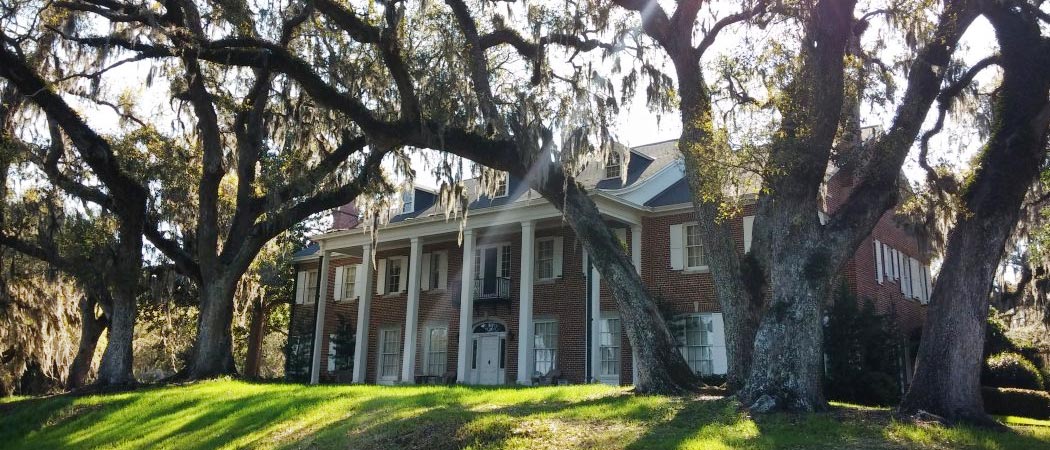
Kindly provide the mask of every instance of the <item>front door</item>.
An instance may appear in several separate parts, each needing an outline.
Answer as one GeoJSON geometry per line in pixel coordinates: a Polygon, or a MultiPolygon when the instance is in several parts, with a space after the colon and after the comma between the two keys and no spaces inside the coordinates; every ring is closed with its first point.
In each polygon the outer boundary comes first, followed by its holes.
{"type": "Polygon", "coordinates": [[[498,247],[488,247],[483,250],[483,270],[482,295],[486,297],[496,294],[496,281],[498,265],[497,263],[498,247]]]}
{"type": "Polygon", "coordinates": [[[499,359],[500,355],[499,348],[500,337],[496,335],[478,336],[478,351],[477,356],[478,384],[487,385],[492,385],[499,384],[499,369],[500,363],[499,359]]]}

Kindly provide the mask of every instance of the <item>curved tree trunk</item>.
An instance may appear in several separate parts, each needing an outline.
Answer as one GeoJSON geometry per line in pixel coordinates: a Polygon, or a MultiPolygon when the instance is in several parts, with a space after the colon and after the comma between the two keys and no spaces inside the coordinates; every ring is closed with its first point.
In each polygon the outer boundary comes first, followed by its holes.
{"type": "Polygon", "coordinates": [[[736,391],[743,387],[749,373],[755,338],[764,302],[763,279],[757,258],[753,256],[742,258],[737,249],[731,222],[719,217],[725,186],[727,168],[721,165],[718,145],[715,141],[709,93],[698,64],[691,52],[684,57],[674,58],[677,76],[681,86],[681,112],[683,128],[678,144],[685,166],[685,176],[689,184],[696,218],[701,231],[705,251],[707,255],[716,295],[724,320],[727,360],[727,384],[730,390],[736,391]]]}
{"type": "Polygon", "coordinates": [[[945,259],[935,284],[923,330],[913,382],[901,404],[901,411],[908,414],[922,410],[936,414],[952,422],[963,421],[984,424],[995,422],[984,412],[980,389],[982,356],[991,285],[1008,237],[1016,225],[1026,192],[1038,174],[1046,157],[1048,125],[1050,121],[1050,39],[1042,39],[1037,21],[1023,18],[1020,13],[992,4],[985,13],[996,29],[1000,43],[1003,78],[995,108],[992,133],[975,174],[963,195],[965,210],[957,215],[955,228],[949,233],[945,259]]]}
{"type": "Polygon", "coordinates": [[[120,222],[119,239],[116,252],[115,275],[111,281],[112,303],[107,346],[103,354],[96,384],[103,386],[117,386],[135,383],[133,372],[133,349],[134,327],[137,315],[137,296],[142,265],[142,237],[141,233],[142,225],[126,214],[120,222]]]}
{"type": "Polygon", "coordinates": [[[552,170],[551,176],[542,183],[534,182],[533,187],[563,212],[563,216],[578,237],[615,298],[625,334],[636,353],[637,375],[635,382],[635,392],[646,393],[675,394],[696,391],[699,381],[677,349],[677,343],[659,312],[656,302],[644,285],[636,269],[601,216],[596,206],[584,189],[571,179],[566,180],[560,170],[552,170]]]}
{"type": "Polygon", "coordinates": [[[195,340],[191,360],[187,370],[188,379],[205,379],[237,374],[232,351],[232,337],[231,328],[233,316],[233,298],[235,291],[235,283],[227,281],[224,277],[205,278],[200,289],[200,299],[197,336],[195,340]]]}
{"type": "Polygon", "coordinates": [[[268,312],[262,296],[256,296],[251,305],[249,331],[244,368],[244,375],[248,378],[258,378],[261,364],[261,350],[264,339],[268,312]]]}
{"type": "Polygon", "coordinates": [[[108,320],[105,314],[96,317],[95,309],[98,302],[94,295],[90,294],[82,298],[79,305],[82,323],[78,350],[69,368],[67,383],[68,389],[76,389],[86,386],[86,382],[91,370],[92,361],[97,347],[98,341],[102,334],[108,327],[108,320]]]}

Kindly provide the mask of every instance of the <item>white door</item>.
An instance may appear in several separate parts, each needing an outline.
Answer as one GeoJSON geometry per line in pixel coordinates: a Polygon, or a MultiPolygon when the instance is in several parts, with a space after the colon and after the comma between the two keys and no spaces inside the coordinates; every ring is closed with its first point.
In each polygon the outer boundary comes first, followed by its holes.
{"type": "Polygon", "coordinates": [[[492,385],[499,384],[499,345],[500,337],[493,335],[478,337],[478,351],[477,356],[478,384],[487,385],[492,385]]]}

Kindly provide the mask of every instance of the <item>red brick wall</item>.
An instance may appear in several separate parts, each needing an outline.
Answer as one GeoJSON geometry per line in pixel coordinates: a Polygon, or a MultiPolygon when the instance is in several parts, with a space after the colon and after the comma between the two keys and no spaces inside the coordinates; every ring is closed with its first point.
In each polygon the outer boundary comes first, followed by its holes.
{"type": "MultiPolygon", "coordinates": [[[[534,286],[534,319],[556,319],[558,326],[558,366],[564,379],[576,383],[586,382],[588,324],[587,319],[587,283],[581,245],[566,225],[536,229],[536,238],[559,235],[564,238],[562,278],[551,281],[537,282],[534,286]]],[[[671,270],[669,258],[670,225],[694,221],[692,210],[678,212],[642,218],[642,278],[655,295],[664,301],[672,314],[719,311],[711,275],[707,273],[671,270]]],[[[448,330],[447,368],[455,371],[458,357],[460,271],[462,263],[462,250],[455,241],[423,245],[423,253],[444,250],[448,251],[448,289],[421,292],[415,373],[422,373],[427,327],[435,325],[446,326],[448,330]]],[[[916,300],[904,300],[897,281],[887,281],[880,285],[875,280],[872,239],[868,237],[859,247],[854,257],[845,264],[842,275],[849,287],[861,298],[872,298],[880,312],[895,314],[903,331],[907,332],[921,325],[924,309],[916,300]]],[[[475,303],[474,322],[493,320],[504,323],[508,330],[504,365],[507,384],[517,379],[517,350],[520,337],[518,322],[518,302],[520,263],[521,232],[494,231],[476,234],[477,244],[508,242],[511,247],[511,300],[483,301],[475,303]]],[[[366,381],[375,383],[377,370],[378,335],[381,328],[396,327],[404,340],[406,294],[373,295],[369,328],[366,381]]],[[[872,236],[913,257],[919,254],[918,244],[913,236],[895,224],[892,213],[887,213],[874,229],[872,236]]],[[[322,375],[327,376],[328,335],[336,331],[339,313],[356,329],[357,302],[329,303],[322,349],[322,375]]],[[[314,305],[295,305],[292,332],[312,332],[314,305]]],[[[621,349],[621,383],[631,383],[631,350],[624,334],[621,349]]],[[[834,209],[844,196],[845,188],[839,179],[833,179],[827,202],[834,209]]],[[[600,313],[616,312],[617,306],[607,287],[603,283],[600,296],[600,313]]],[[[738,249],[743,252],[743,217],[731,218],[738,249]]],[[[356,259],[335,259],[329,275],[329,297],[334,293],[334,266],[355,263],[356,259]]],[[[407,247],[380,252],[377,258],[409,255],[407,247]]],[[[747,205],[743,215],[754,215],[754,205],[747,205]]],[[[627,230],[628,250],[632,247],[632,234],[627,230]]],[[[316,267],[316,263],[307,263],[302,268],[316,267]]],[[[373,286],[377,275],[373,269],[373,286]]]]}
{"type": "MultiPolygon", "coordinates": [[[[886,277],[882,283],[877,282],[875,261],[876,255],[873,241],[877,239],[905,255],[920,261],[925,265],[930,263],[928,258],[924,257],[916,236],[898,225],[898,220],[895,216],[895,211],[891,209],[882,216],[868,237],[863,240],[843,269],[843,275],[846,283],[861,302],[870,298],[879,314],[892,314],[901,333],[906,336],[921,328],[925,316],[926,308],[916,299],[905,298],[901,291],[900,280],[894,280],[892,276],[886,277]]],[[[833,212],[843,204],[851,191],[854,180],[848,173],[840,172],[830,179],[826,198],[829,210],[833,212]]]]}

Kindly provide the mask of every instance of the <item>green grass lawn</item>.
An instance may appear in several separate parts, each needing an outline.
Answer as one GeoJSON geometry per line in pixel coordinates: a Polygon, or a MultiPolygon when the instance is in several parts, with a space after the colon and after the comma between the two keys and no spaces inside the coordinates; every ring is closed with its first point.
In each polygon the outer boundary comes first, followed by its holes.
{"type": "Polygon", "coordinates": [[[754,420],[739,411],[731,400],[631,395],[626,389],[597,385],[533,388],[326,386],[252,383],[222,380],[175,387],[148,388],[126,393],[77,397],[24,398],[0,404],[0,448],[25,449],[77,448],[166,448],[189,449],[234,448],[388,449],[503,448],[626,448],[635,449],[668,448],[718,449],[723,448],[901,448],[1050,449],[1050,422],[1011,419],[1011,433],[895,423],[886,409],[836,405],[831,412],[811,415],[775,415],[754,420]]]}

